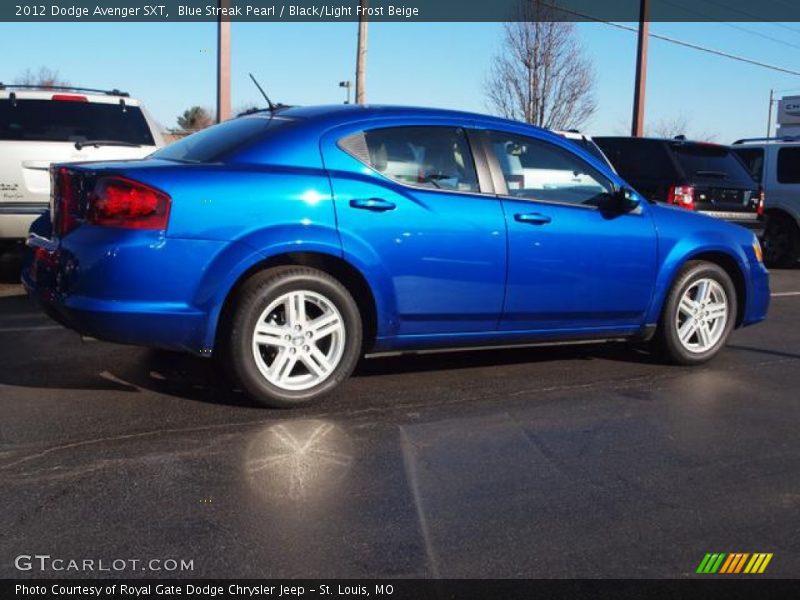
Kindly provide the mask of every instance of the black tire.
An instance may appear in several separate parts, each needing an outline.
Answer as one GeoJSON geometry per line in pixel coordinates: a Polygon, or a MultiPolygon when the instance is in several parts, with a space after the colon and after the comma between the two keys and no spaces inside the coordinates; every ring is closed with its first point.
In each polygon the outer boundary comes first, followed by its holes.
{"type": "Polygon", "coordinates": [[[296,266],[272,268],[253,275],[241,288],[233,301],[232,309],[225,321],[218,341],[222,359],[230,376],[257,402],[272,408],[291,408],[309,404],[334,390],[351,374],[360,356],[362,344],[362,322],[356,303],[346,288],[336,279],[324,272],[312,268],[296,266]],[[256,324],[269,305],[284,294],[293,291],[307,291],[321,295],[339,311],[344,325],[344,349],[338,362],[324,380],[308,389],[298,390],[284,389],[273,384],[263,375],[256,361],[253,340],[256,324]]]}
{"type": "Polygon", "coordinates": [[[778,213],[767,215],[763,238],[764,256],[765,264],[769,267],[792,267],[800,257],[800,230],[792,218],[786,215],[778,213]]]}
{"type": "Polygon", "coordinates": [[[735,325],[737,312],[737,298],[735,286],[727,272],[716,264],[703,261],[690,261],[685,265],[676,278],[665,301],[654,342],[664,359],[674,364],[687,365],[701,364],[711,359],[722,349],[735,325]],[[723,289],[728,306],[727,317],[721,336],[714,345],[702,352],[695,352],[688,350],[679,339],[677,317],[679,303],[687,290],[701,279],[710,279],[718,283],[723,289]]]}

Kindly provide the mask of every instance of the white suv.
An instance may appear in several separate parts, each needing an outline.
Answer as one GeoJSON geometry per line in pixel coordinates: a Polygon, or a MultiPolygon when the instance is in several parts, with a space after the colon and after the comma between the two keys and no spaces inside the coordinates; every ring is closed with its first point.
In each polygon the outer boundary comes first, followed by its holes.
{"type": "Polygon", "coordinates": [[[162,137],[155,123],[138,101],[117,90],[109,91],[74,88],[4,85],[0,82],[0,244],[22,240],[27,237],[28,229],[33,220],[48,207],[50,188],[49,165],[54,162],[70,162],[143,158],[163,145],[162,137]]]}
{"type": "Polygon", "coordinates": [[[800,137],[783,137],[779,138],[760,138],[739,140],[730,147],[743,161],[764,192],[765,226],[763,241],[765,260],[769,266],[792,266],[800,256],[800,137]]]}
{"type": "Polygon", "coordinates": [[[585,150],[599,160],[616,174],[616,169],[604,153],[591,137],[583,134],[580,131],[574,130],[551,130],[555,133],[571,141],[585,150]]]}

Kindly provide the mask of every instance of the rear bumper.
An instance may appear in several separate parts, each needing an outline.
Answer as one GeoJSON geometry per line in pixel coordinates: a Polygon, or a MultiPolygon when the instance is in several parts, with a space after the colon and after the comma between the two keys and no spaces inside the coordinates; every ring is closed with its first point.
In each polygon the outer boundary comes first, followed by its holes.
{"type": "Polygon", "coordinates": [[[741,226],[760,236],[763,232],[764,228],[764,220],[753,213],[743,213],[731,212],[698,210],[697,212],[700,214],[741,226]]]}
{"type": "Polygon", "coordinates": [[[0,202],[0,240],[23,240],[27,237],[29,229],[34,220],[40,216],[48,207],[47,203],[32,202],[28,203],[20,202],[8,203],[4,202],[0,202]]]}
{"type": "Polygon", "coordinates": [[[22,282],[29,295],[34,298],[48,316],[68,328],[87,336],[112,342],[187,351],[198,354],[204,354],[201,342],[206,326],[206,315],[187,306],[158,304],[108,302],[74,296],[61,300],[50,290],[42,289],[30,280],[30,272],[23,272],[22,282]]]}
{"type": "Polygon", "coordinates": [[[107,341],[185,351],[201,355],[210,354],[211,349],[206,347],[208,324],[207,308],[193,305],[197,287],[203,269],[197,264],[210,260],[217,246],[213,243],[190,240],[173,240],[154,236],[153,232],[121,232],[92,230],[87,227],[73,232],[58,244],[34,233],[29,237],[22,272],[22,282],[27,292],[53,320],[84,335],[107,341]]]}

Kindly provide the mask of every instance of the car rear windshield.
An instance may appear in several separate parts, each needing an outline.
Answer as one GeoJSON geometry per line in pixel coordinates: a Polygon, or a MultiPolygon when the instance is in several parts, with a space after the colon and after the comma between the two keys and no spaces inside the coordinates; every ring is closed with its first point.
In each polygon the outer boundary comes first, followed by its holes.
{"type": "Polygon", "coordinates": [[[631,180],[673,180],[676,175],[674,166],[664,146],[660,141],[638,138],[601,138],[593,138],[617,171],[623,178],[631,180]]]}
{"type": "Polygon", "coordinates": [[[715,181],[748,185],[754,185],[754,180],[740,159],[728,147],[711,144],[684,144],[679,143],[671,145],[677,159],[689,180],[715,181]]]}
{"type": "Polygon", "coordinates": [[[219,162],[253,141],[290,124],[293,120],[280,117],[257,115],[236,118],[197,132],[154,153],[152,157],[164,159],[200,163],[219,162]]]}
{"type": "Polygon", "coordinates": [[[94,140],[110,140],[149,146],[156,145],[147,122],[140,108],[135,106],[76,101],[41,100],[3,99],[0,102],[0,140],[13,141],[29,141],[72,142],[94,140]]]}

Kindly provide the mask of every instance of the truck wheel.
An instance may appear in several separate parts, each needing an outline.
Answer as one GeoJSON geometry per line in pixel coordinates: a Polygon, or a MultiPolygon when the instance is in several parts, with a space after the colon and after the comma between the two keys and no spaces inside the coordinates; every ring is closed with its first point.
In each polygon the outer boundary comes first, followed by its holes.
{"type": "Polygon", "coordinates": [[[351,295],[341,283],[326,273],[312,268],[291,266],[271,269],[258,273],[245,283],[237,295],[227,327],[221,338],[223,355],[228,371],[247,393],[263,405],[278,408],[306,405],[331,392],[351,374],[360,355],[362,339],[362,323],[357,306],[351,295]]]}
{"type": "Polygon", "coordinates": [[[673,284],[665,303],[655,341],[660,347],[666,359],[676,364],[691,365],[703,363],[714,357],[725,344],[735,324],[737,312],[737,300],[735,288],[728,274],[718,265],[702,261],[690,261],[682,270],[673,284]]]}
{"type": "Polygon", "coordinates": [[[765,264],[769,267],[792,267],[800,255],[800,230],[797,225],[790,217],[780,214],[767,215],[763,240],[765,264]]]}

